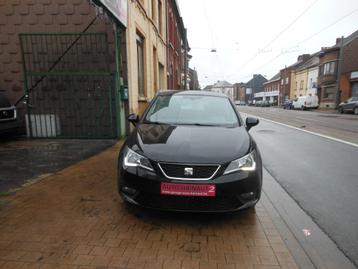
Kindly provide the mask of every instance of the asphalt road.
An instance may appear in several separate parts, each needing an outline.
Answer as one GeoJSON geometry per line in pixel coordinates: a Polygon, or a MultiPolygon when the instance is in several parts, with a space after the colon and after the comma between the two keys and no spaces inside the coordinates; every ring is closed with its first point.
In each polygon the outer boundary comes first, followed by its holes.
{"type": "Polygon", "coordinates": [[[343,114],[328,112],[307,111],[293,110],[285,110],[281,108],[269,107],[270,108],[263,107],[265,108],[242,106],[238,106],[239,110],[246,113],[255,115],[290,125],[310,131],[316,132],[350,142],[358,144],[358,116],[351,114],[343,114]]]}
{"type": "MultiPolygon", "coordinates": [[[[358,224],[358,147],[345,144],[267,121],[261,120],[260,125],[250,131],[257,142],[263,158],[264,166],[296,201],[306,213],[310,215],[313,219],[354,263],[358,266],[358,234],[357,230],[358,224]]],[[[352,142],[358,139],[356,131],[358,119],[352,125],[353,130],[344,130],[350,120],[344,118],[333,134],[350,133],[355,136],[352,142]]],[[[299,113],[301,118],[309,119],[312,112],[288,112],[278,114],[287,119],[290,114],[293,119],[299,113]]],[[[317,124],[326,131],[334,125],[332,120],[337,118],[327,118],[328,120],[323,119],[317,124]]],[[[239,110],[262,116],[266,108],[239,108],[239,110]]],[[[318,120],[319,115],[313,115],[307,126],[318,120]]],[[[269,109],[264,113],[274,113],[273,109],[269,109]]],[[[284,123],[289,124],[297,119],[288,120],[284,123]]],[[[351,117],[349,114],[343,117],[351,117]]]]}

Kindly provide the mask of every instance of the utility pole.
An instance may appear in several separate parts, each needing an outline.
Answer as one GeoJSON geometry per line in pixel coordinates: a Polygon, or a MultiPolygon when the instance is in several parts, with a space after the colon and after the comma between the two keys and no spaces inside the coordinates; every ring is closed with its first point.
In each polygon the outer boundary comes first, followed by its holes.
{"type": "Polygon", "coordinates": [[[337,73],[336,88],[336,93],[335,108],[338,108],[339,102],[340,104],[341,91],[340,87],[341,77],[341,72],[343,61],[343,56],[344,40],[344,36],[341,37],[341,38],[338,63],[337,73]]]}

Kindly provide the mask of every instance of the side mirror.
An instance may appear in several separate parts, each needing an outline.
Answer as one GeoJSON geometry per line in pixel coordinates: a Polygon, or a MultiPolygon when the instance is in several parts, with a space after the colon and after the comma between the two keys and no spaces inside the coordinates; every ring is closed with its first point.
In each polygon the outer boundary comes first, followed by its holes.
{"type": "Polygon", "coordinates": [[[134,125],[135,127],[136,125],[139,121],[139,117],[138,115],[133,113],[134,114],[130,114],[128,117],[128,121],[134,125]]]}
{"type": "Polygon", "coordinates": [[[246,128],[248,131],[253,127],[259,124],[259,119],[252,117],[247,117],[246,120],[246,128]]]}

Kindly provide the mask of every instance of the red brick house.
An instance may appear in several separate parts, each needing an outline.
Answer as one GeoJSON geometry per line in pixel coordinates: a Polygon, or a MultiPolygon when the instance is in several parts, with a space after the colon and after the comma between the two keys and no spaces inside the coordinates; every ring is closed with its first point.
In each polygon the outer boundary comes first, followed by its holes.
{"type": "Polygon", "coordinates": [[[319,65],[318,92],[320,99],[320,106],[327,108],[334,108],[339,102],[347,99],[352,96],[358,96],[358,30],[349,36],[343,39],[337,37],[335,46],[322,48],[319,57],[320,58],[319,65]],[[340,65],[340,74],[338,74],[339,70],[339,63],[340,65]],[[341,57],[341,63],[338,62],[341,57]],[[339,87],[337,87],[337,83],[339,83],[339,87]]]}
{"type": "Polygon", "coordinates": [[[187,39],[186,30],[184,26],[183,20],[180,14],[179,8],[176,0],[167,0],[167,68],[167,77],[168,89],[188,89],[188,84],[187,86],[189,76],[188,69],[188,62],[189,58],[188,51],[190,50],[187,39]]]}

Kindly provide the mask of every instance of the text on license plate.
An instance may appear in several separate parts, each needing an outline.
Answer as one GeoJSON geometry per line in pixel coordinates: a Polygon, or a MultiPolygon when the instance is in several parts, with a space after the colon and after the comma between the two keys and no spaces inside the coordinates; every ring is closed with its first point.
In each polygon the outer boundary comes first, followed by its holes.
{"type": "Polygon", "coordinates": [[[161,194],[163,195],[167,195],[188,196],[209,196],[211,197],[216,196],[216,187],[215,185],[207,184],[186,184],[166,183],[162,182],[161,185],[161,194]]]}

